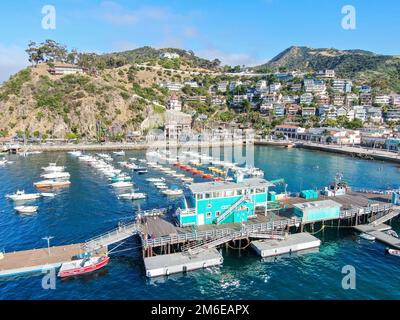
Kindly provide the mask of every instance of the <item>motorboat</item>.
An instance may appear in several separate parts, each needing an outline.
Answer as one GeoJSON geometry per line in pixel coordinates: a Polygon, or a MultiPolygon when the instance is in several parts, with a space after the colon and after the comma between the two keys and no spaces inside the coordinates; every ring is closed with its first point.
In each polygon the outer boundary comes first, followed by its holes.
{"type": "Polygon", "coordinates": [[[399,235],[393,230],[387,230],[385,233],[396,238],[399,238],[399,235]]]}
{"type": "Polygon", "coordinates": [[[137,200],[144,199],[148,196],[144,193],[137,193],[133,192],[131,193],[127,193],[118,195],[118,198],[120,199],[133,200],[137,200]]]}
{"type": "Polygon", "coordinates": [[[168,186],[164,184],[159,184],[161,185],[155,185],[157,189],[162,190],[167,190],[168,188],[168,186]]]}
{"type": "Polygon", "coordinates": [[[72,261],[71,262],[63,263],[58,273],[58,277],[63,278],[67,277],[80,275],[89,273],[100,269],[105,266],[109,263],[109,256],[101,256],[99,257],[93,257],[72,261]]]}
{"type": "Polygon", "coordinates": [[[0,165],[5,165],[9,162],[5,159],[1,159],[0,161],[0,165]]]}
{"type": "Polygon", "coordinates": [[[54,193],[40,193],[40,195],[41,197],[52,198],[56,196],[56,194],[54,193]]]}
{"type": "Polygon", "coordinates": [[[119,176],[115,176],[111,178],[110,179],[112,183],[119,182],[128,182],[132,180],[133,179],[129,176],[125,175],[117,175],[119,176]]]}
{"type": "Polygon", "coordinates": [[[376,239],[375,237],[369,234],[366,233],[362,233],[358,236],[361,238],[366,240],[373,241],[376,239]]]}
{"type": "Polygon", "coordinates": [[[114,155],[119,156],[125,156],[125,152],[123,151],[119,151],[117,152],[113,152],[114,155]]]}
{"type": "Polygon", "coordinates": [[[18,206],[14,208],[17,212],[25,214],[29,214],[36,213],[38,209],[38,207],[36,206],[18,206]]]}
{"type": "Polygon", "coordinates": [[[54,172],[50,173],[42,174],[41,177],[43,177],[45,179],[65,179],[70,178],[70,174],[67,172],[54,172]]]}
{"type": "Polygon", "coordinates": [[[393,249],[387,248],[386,248],[386,252],[391,255],[398,256],[400,256],[400,250],[393,249]]]}
{"type": "Polygon", "coordinates": [[[34,200],[41,197],[39,193],[27,194],[26,195],[25,191],[19,191],[19,190],[15,193],[10,195],[6,195],[6,198],[10,199],[14,201],[27,201],[34,200]]]}
{"type": "Polygon", "coordinates": [[[146,169],[143,169],[135,171],[140,175],[142,175],[148,173],[148,170],[146,169]]]}
{"type": "Polygon", "coordinates": [[[193,178],[189,177],[184,177],[180,179],[184,182],[192,182],[195,180],[193,178]]]}
{"type": "Polygon", "coordinates": [[[132,182],[120,181],[121,182],[112,183],[111,186],[115,188],[124,188],[133,187],[133,183],[132,182]]]}
{"type": "Polygon", "coordinates": [[[57,166],[56,163],[50,163],[49,166],[46,167],[42,167],[42,169],[46,172],[60,172],[64,171],[65,167],[63,166],[57,166]]]}
{"type": "Polygon", "coordinates": [[[151,182],[165,182],[165,178],[150,178],[146,179],[146,181],[151,182]]]}
{"type": "Polygon", "coordinates": [[[161,192],[164,193],[162,194],[169,196],[179,196],[183,194],[183,190],[179,189],[167,189],[161,192]]]}
{"type": "Polygon", "coordinates": [[[42,188],[44,189],[49,188],[56,188],[69,187],[71,183],[69,180],[56,180],[53,179],[49,180],[45,180],[34,183],[34,186],[37,188],[41,189],[42,188]]]}

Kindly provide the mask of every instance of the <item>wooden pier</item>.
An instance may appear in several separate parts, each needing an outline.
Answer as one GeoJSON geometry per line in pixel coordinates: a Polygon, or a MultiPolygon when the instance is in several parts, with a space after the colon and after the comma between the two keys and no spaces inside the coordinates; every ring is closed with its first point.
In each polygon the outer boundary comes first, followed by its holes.
{"type": "Polygon", "coordinates": [[[0,260],[0,277],[13,276],[39,272],[59,267],[63,263],[71,261],[74,256],[81,254],[84,252],[82,244],[75,244],[71,245],[47,248],[28,250],[9,253],[5,253],[3,259],[0,260]]]}

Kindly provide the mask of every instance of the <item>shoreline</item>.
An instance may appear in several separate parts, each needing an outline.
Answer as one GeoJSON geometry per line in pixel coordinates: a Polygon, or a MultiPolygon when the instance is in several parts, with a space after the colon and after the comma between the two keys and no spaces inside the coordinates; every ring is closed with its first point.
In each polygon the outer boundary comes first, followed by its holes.
{"type": "Polygon", "coordinates": [[[207,147],[219,147],[223,146],[225,147],[241,145],[245,145],[247,141],[243,140],[241,141],[224,142],[212,141],[208,142],[188,143],[148,143],[126,143],[92,144],[77,144],[55,145],[33,145],[21,146],[19,153],[28,152],[66,152],[79,150],[82,151],[108,151],[131,150],[145,150],[151,148],[165,148],[169,147],[186,148],[198,147],[202,148],[207,147]]]}
{"type": "Polygon", "coordinates": [[[390,162],[400,164],[400,154],[395,153],[383,150],[373,150],[360,147],[345,146],[331,145],[324,145],[313,143],[308,143],[299,142],[295,143],[295,148],[301,148],[311,150],[333,153],[337,153],[355,158],[367,160],[374,160],[390,162]]]}

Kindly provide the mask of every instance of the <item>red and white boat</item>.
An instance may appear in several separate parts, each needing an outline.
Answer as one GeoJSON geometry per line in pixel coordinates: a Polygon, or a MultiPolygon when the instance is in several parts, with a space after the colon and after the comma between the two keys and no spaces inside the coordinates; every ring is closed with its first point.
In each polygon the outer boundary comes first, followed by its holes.
{"type": "Polygon", "coordinates": [[[63,278],[71,276],[75,276],[84,274],[92,272],[98,270],[103,267],[107,265],[109,261],[109,256],[102,256],[100,257],[92,257],[84,259],[78,260],[73,261],[62,264],[58,274],[59,277],[63,278]]]}

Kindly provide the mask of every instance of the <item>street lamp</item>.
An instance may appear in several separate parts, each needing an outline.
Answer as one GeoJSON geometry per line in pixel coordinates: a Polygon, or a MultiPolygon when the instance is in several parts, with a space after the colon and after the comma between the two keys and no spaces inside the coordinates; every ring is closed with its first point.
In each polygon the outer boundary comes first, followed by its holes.
{"type": "Polygon", "coordinates": [[[50,240],[54,238],[55,237],[49,236],[47,237],[43,237],[42,239],[47,241],[48,251],[49,257],[50,255],[50,240]]]}

